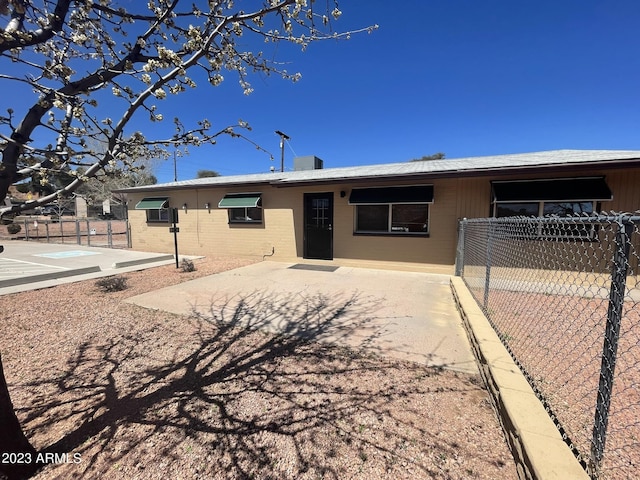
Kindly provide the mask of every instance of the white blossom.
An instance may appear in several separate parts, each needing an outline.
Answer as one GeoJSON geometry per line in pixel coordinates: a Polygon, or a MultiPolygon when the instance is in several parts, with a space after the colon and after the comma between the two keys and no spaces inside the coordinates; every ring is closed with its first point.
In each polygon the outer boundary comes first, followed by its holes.
{"type": "Polygon", "coordinates": [[[214,74],[216,75],[211,76],[209,80],[212,85],[217,86],[221,84],[223,82],[224,78],[223,76],[219,74],[214,74]]]}

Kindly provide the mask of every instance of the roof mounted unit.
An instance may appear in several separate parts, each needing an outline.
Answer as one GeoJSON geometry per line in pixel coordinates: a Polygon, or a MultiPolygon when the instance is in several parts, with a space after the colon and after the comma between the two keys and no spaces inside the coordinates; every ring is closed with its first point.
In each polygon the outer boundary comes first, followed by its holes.
{"type": "Polygon", "coordinates": [[[303,156],[294,158],[294,171],[314,170],[323,168],[323,160],[315,156],[311,155],[312,156],[303,156]]]}

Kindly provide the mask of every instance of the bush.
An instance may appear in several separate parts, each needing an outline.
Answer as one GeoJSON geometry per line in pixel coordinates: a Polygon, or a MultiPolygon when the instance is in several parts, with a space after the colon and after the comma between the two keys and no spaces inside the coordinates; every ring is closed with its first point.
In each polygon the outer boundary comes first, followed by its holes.
{"type": "Polygon", "coordinates": [[[7,230],[9,234],[16,234],[20,232],[22,228],[20,224],[14,223],[12,223],[7,226],[7,230]]]}
{"type": "Polygon", "coordinates": [[[187,259],[183,259],[181,262],[180,267],[181,265],[182,272],[192,272],[196,270],[196,268],[192,260],[187,259]]]}
{"type": "Polygon", "coordinates": [[[112,276],[114,277],[107,277],[96,281],[95,285],[100,288],[104,292],[115,292],[124,290],[128,288],[127,281],[126,277],[112,276]]]}

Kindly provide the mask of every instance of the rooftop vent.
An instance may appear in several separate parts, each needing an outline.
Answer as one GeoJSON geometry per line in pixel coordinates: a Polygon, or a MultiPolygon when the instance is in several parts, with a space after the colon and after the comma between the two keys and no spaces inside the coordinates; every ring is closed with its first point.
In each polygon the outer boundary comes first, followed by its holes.
{"type": "Polygon", "coordinates": [[[314,170],[323,168],[323,160],[315,156],[312,155],[308,156],[294,157],[294,171],[314,170]]]}

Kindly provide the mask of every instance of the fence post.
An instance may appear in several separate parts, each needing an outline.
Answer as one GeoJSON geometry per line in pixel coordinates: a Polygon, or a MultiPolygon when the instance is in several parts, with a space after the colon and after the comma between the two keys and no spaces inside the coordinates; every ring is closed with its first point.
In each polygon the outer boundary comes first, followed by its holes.
{"type": "Polygon", "coordinates": [[[489,219],[487,238],[486,253],[486,267],[485,282],[483,303],[485,310],[489,311],[488,310],[488,306],[490,285],[490,281],[492,258],[494,227],[493,221],[489,219]]]}
{"type": "Polygon", "coordinates": [[[110,220],[108,220],[107,223],[107,232],[108,244],[109,248],[112,248],[113,246],[112,229],[112,225],[110,220]]]}
{"type": "Polygon", "coordinates": [[[24,222],[25,236],[25,240],[27,241],[29,240],[29,236],[28,223],[27,219],[25,217],[24,222]]]}
{"type": "Polygon", "coordinates": [[[630,239],[633,232],[633,223],[620,218],[617,222],[618,228],[615,241],[615,250],[611,278],[611,282],[605,334],[603,348],[594,422],[591,451],[590,473],[594,476],[598,472],[603,456],[606,440],[608,420],[612,393],[620,330],[626,287],[626,279],[629,262],[630,244],[630,239]]]}
{"type": "Polygon", "coordinates": [[[464,250],[465,234],[466,218],[464,218],[458,222],[458,239],[456,256],[455,265],[455,276],[462,276],[464,268],[464,250]]]}
{"type": "Polygon", "coordinates": [[[76,219],[75,221],[76,227],[76,234],[77,244],[80,245],[81,245],[81,231],[80,227],[79,220],[76,219]]]}
{"type": "Polygon", "coordinates": [[[91,231],[90,222],[88,218],[86,219],[85,220],[86,224],[87,238],[87,246],[91,246],[91,231]]]}

